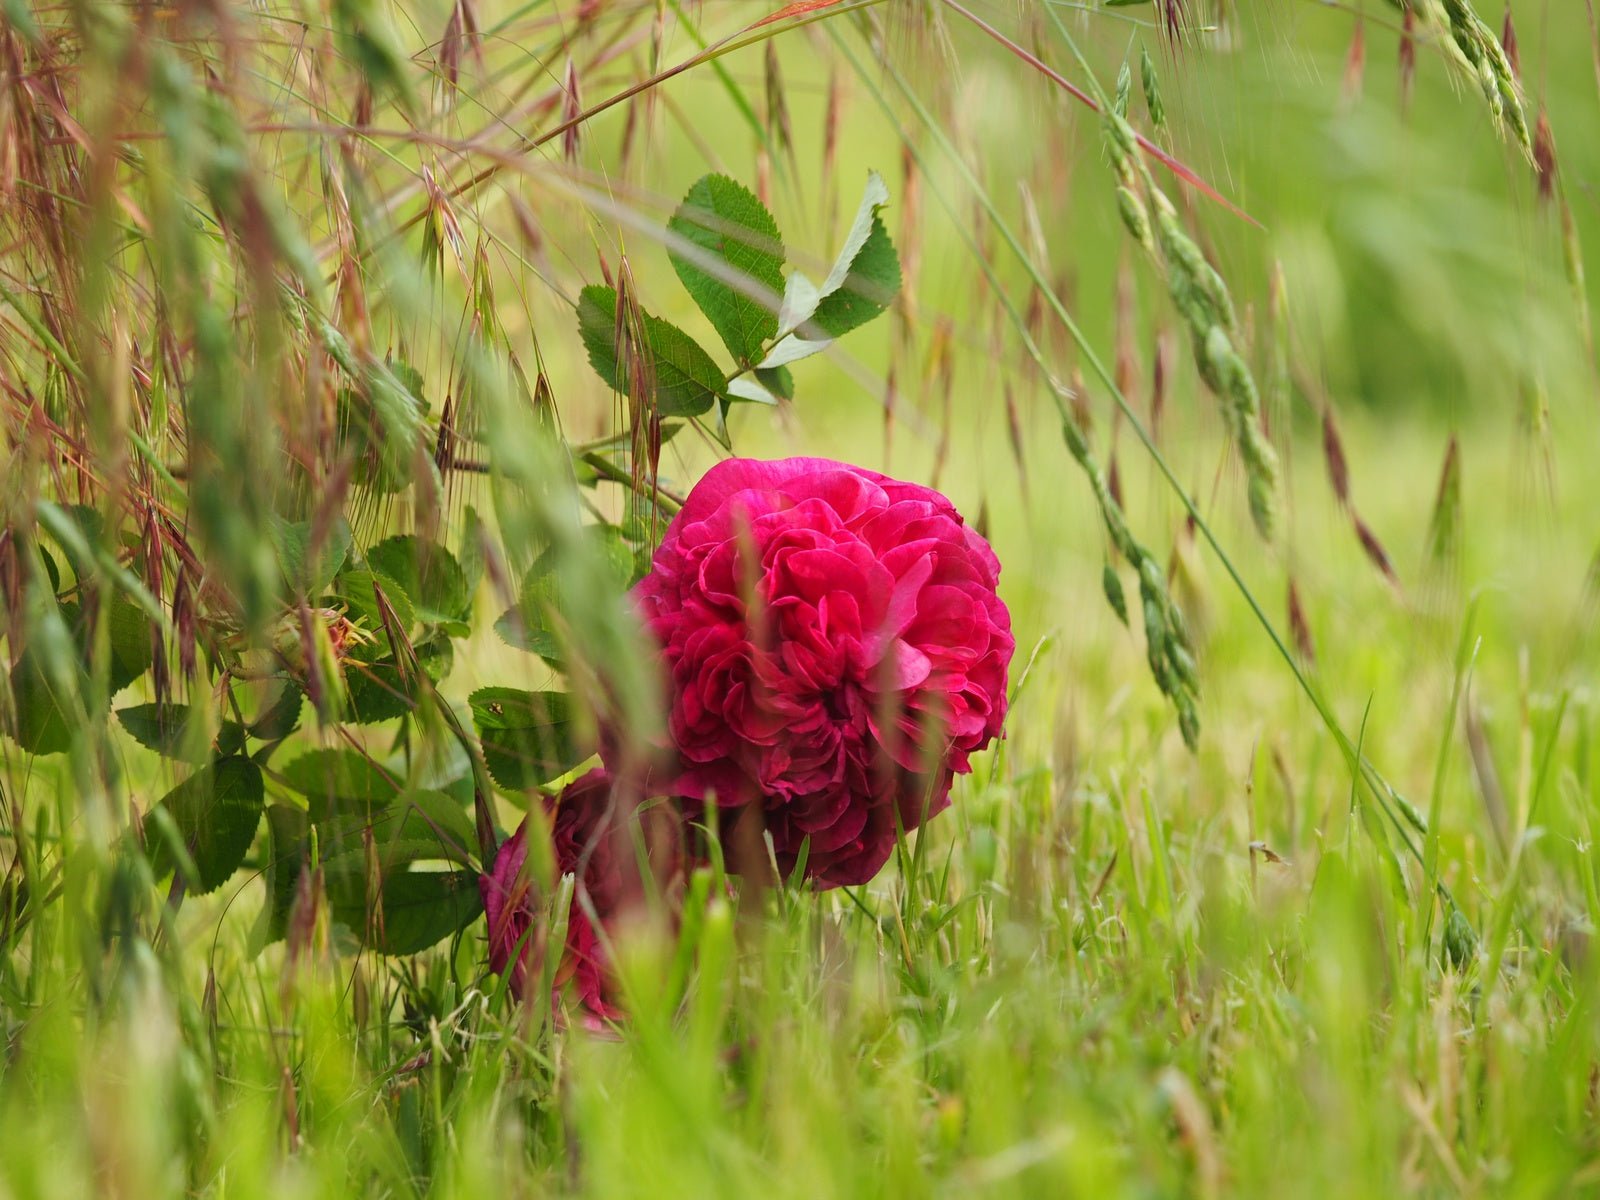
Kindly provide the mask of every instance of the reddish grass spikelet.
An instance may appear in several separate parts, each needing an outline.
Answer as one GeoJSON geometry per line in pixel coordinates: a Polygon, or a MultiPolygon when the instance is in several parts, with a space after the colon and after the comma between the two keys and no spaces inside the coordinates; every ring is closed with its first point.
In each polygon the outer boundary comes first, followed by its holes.
{"type": "Polygon", "coordinates": [[[1533,141],[1533,156],[1540,199],[1547,203],[1554,199],[1558,166],[1552,129],[1545,108],[1541,105],[1535,127],[1533,141]]]}
{"type": "Polygon", "coordinates": [[[1306,664],[1314,665],[1316,660],[1315,645],[1296,579],[1291,574],[1288,584],[1287,602],[1288,606],[1288,622],[1293,643],[1297,652],[1306,664]]]}
{"type": "Polygon", "coordinates": [[[1449,440],[1440,476],[1428,534],[1428,555],[1431,564],[1437,567],[1454,565],[1459,558],[1464,527],[1462,512],[1462,484],[1459,439],[1453,433],[1449,440]]]}
{"type": "Polygon", "coordinates": [[[1409,112],[1413,92],[1416,62],[1415,13],[1409,6],[1403,10],[1401,35],[1399,40],[1398,55],[1400,90],[1400,107],[1403,115],[1409,112]]]}
{"type": "Polygon", "coordinates": [[[442,478],[448,479],[456,461],[455,410],[454,395],[446,394],[440,419],[434,454],[434,463],[442,478]]]}
{"type": "Polygon", "coordinates": [[[1508,3],[1505,13],[1501,36],[1501,43],[1513,76],[1520,84],[1521,76],[1520,52],[1514,24],[1512,11],[1508,3]]]}
{"type": "Polygon", "coordinates": [[[1151,436],[1159,442],[1166,402],[1167,388],[1172,369],[1173,347],[1171,337],[1165,329],[1156,334],[1152,356],[1150,405],[1149,413],[1151,436]]]}
{"type": "MultiPolygon", "coordinates": [[[[159,598],[164,594],[165,570],[164,548],[160,527],[153,505],[146,505],[139,551],[143,581],[153,596],[159,598]]],[[[149,627],[152,653],[152,688],[156,703],[165,703],[171,697],[171,683],[163,631],[159,623],[151,622],[149,627]]]]}
{"type": "Polygon", "coordinates": [[[288,1149],[297,1153],[302,1146],[300,1115],[296,1082],[291,1068],[286,1062],[281,1069],[280,1092],[280,1102],[283,1118],[283,1131],[288,1149]]]}
{"type": "Polygon", "coordinates": [[[837,166],[839,135],[843,120],[844,92],[841,73],[836,68],[830,73],[824,119],[821,173],[821,192],[826,207],[824,229],[832,240],[838,216],[838,209],[834,179],[837,166]]]}
{"type": "Polygon", "coordinates": [[[784,153],[792,156],[793,150],[792,129],[775,41],[770,39],[766,44],[764,61],[766,113],[768,132],[775,145],[784,153]]]}
{"type": "Polygon", "coordinates": [[[363,274],[358,257],[352,246],[342,249],[337,275],[336,301],[342,324],[342,329],[358,354],[367,352],[371,346],[370,321],[363,274]]]}
{"type": "Polygon", "coordinates": [[[1346,104],[1352,104],[1359,99],[1363,88],[1366,58],[1366,45],[1364,19],[1358,17],[1353,27],[1352,38],[1346,57],[1343,80],[1343,96],[1346,104]]]}
{"type": "Polygon", "coordinates": [[[1087,388],[1081,367],[1075,363],[1071,371],[1067,397],[1074,424],[1087,438],[1093,427],[1093,419],[1089,405],[1087,388]]]}
{"type": "Polygon", "coordinates": [[[1388,554],[1377,536],[1359,516],[1353,514],[1352,518],[1356,534],[1364,552],[1369,560],[1385,577],[1390,583],[1398,586],[1398,578],[1388,554]]]}
{"type": "Polygon", "coordinates": [[[542,370],[537,373],[531,395],[535,413],[541,422],[551,428],[557,428],[560,424],[560,415],[547,374],[542,370]]]}
{"type": "Polygon", "coordinates": [[[308,605],[303,602],[298,607],[297,613],[301,643],[304,648],[304,691],[319,716],[329,711],[329,693],[327,683],[323,676],[321,657],[315,652],[316,634],[313,615],[308,605]]]}
{"type": "Polygon", "coordinates": [[[1158,0],[1158,22],[1169,46],[1174,49],[1179,46],[1191,24],[1186,5],[1189,0],[1158,0]]]}
{"type": "Polygon", "coordinates": [[[545,238],[538,220],[531,207],[519,194],[509,190],[505,193],[520,236],[529,256],[537,262],[541,262],[545,257],[545,238]]]}
{"type": "Polygon", "coordinates": [[[1349,507],[1350,496],[1348,463],[1339,433],[1333,417],[1331,406],[1324,406],[1322,425],[1322,443],[1325,463],[1330,483],[1340,507],[1349,507]]]}
{"type": "Polygon", "coordinates": [[[358,86],[355,102],[353,106],[349,123],[356,128],[361,129],[367,128],[372,124],[375,99],[373,89],[364,77],[358,86]]]}
{"type": "Polygon", "coordinates": [[[176,637],[180,669],[186,681],[193,681],[197,676],[197,619],[193,591],[189,579],[187,565],[180,565],[173,587],[172,610],[172,620],[176,637]]]}
{"type": "Polygon", "coordinates": [[[770,208],[772,204],[772,158],[764,147],[756,151],[756,195],[764,207],[770,208]]]}
{"type": "Polygon", "coordinates": [[[1023,319],[1024,328],[1033,341],[1041,344],[1045,341],[1048,330],[1048,313],[1045,293],[1041,287],[1035,286],[1030,291],[1023,319]]]}
{"type": "Polygon", "coordinates": [[[627,103],[623,132],[619,154],[621,170],[626,174],[632,162],[640,120],[641,103],[637,98],[627,103]]]}
{"type": "Polygon", "coordinates": [[[579,119],[583,111],[580,93],[578,73],[573,59],[569,56],[567,60],[563,85],[562,123],[566,126],[562,136],[563,154],[570,166],[576,164],[580,146],[582,124],[579,119]]]}
{"type": "Polygon", "coordinates": [[[438,64],[440,73],[452,93],[458,86],[463,49],[469,50],[482,68],[483,58],[481,35],[473,0],[455,0],[438,50],[438,64]]]}
{"type": "Polygon", "coordinates": [[[759,19],[747,28],[751,30],[832,7],[843,2],[843,0],[794,0],[791,3],[759,19]]]}
{"type": "Polygon", "coordinates": [[[320,914],[325,902],[324,880],[321,867],[311,871],[307,862],[297,875],[294,898],[291,902],[285,927],[285,958],[291,977],[302,962],[315,955],[320,914]]]}

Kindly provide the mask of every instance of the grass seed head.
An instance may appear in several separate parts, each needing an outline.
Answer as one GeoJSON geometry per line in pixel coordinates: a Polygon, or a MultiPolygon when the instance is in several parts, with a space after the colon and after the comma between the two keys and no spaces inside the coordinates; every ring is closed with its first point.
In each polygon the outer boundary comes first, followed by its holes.
{"type": "Polygon", "coordinates": [[[1102,568],[1102,587],[1108,603],[1112,610],[1125,627],[1128,623],[1128,616],[1126,598],[1120,577],[1109,557],[1102,568]]]}
{"type": "Polygon", "coordinates": [[[1545,108],[1541,105],[1535,125],[1533,144],[1533,156],[1540,199],[1547,203],[1554,199],[1558,168],[1553,133],[1545,108]]]}
{"type": "Polygon", "coordinates": [[[562,136],[563,154],[569,165],[576,165],[580,146],[580,132],[583,126],[578,119],[582,113],[579,76],[573,59],[569,56],[566,64],[563,86],[562,122],[566,127],[562,136]]]}
{"type": "Polygon", "coordinates": [[[1140,63],[1142,88],[1147,111],[1152,127],[1159,130],[1166,126],[1166,114],[1154,63],[1147,47],[1141,45],[1141,56],[1140,63]]]}
{"type": "Polygon", "coordinates": [[[1398,60],[1400,91],[1400,105],[1402,114],[1409,111],[1414,84],[1416,61],[1416,36],[1415,32],[1416,18],[1413,9],[1407,5],[1402,13],[1402,26],[1398,47],[1398,60]]]}
{"type": "Polygon", "coordinates": [[[1448,442],[1428,531],[1428,556],[1430,564],[1436,568],[1451,569],[1459,562],[1464,524],[1459,440],[1453,434],[1448,442]]]}
{"type": "Polygon", "coordinates": [[[1375,533],[1358,515],[1352,514],[1354,528],[1361,546],[1367,558],[1391,584],[1398,586],[1398,578],[1388,554],[1375,533]]]}
{"type": "Polygon", "coordinates": [[[1351,42],[1347,52],[1343,80],[1343,95],[1346,104],[1352,104],[1360,98],[1363,86],[1366,60],[1366,46],[1364,20],[1358,16],[1354,24],[1351,42]]]}
{"type": "Polygon", "coordinates": [[[1316,660],[1315,645],[1296,579],[1292,574],[1289,579],[1287,596],[1288,622],[1292,640],[1297,652],[1307,665],[1314,665],[1316,660]]]}
{"type": "Polygon", "coordinates": [[[1350,497],[1349,474],[1348,464],[1340,435],[1330,406],[1324,406],[1322,422],[1322,447],[1328,478],[1336,499],[1342,507],[1348,507],[1350,497]]]}

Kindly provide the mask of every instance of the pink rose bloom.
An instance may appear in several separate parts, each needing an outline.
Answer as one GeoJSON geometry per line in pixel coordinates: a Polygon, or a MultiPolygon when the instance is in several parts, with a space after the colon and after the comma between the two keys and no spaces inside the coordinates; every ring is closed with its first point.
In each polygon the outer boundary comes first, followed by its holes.
{"type": "MultiPolygon", "coordinates": [[[[648,814],[613,801],[612,778],[598,767],[569,785],[558,798],[545,798],[546,811],[553,816],[552,843],[558,872],[577,876],[561,961],[554,978],[557,991],[570,982],[576,998],[588,1015],[604,1022],[621,1016],[602,942],[581,900],[585,895],[609,938],[623,921],[644,911],[645,896],[634,847],[634,826],[648,814]]],[[[489,871],[478,880],[488,922],[490,967],[508,978],[514,995],[524,997],[530,974],[537,978],[543,960],[544,930],[533,926],[544,916],[545,900],[525,873],[527,820],[499,849],[489,871]]],[[[663,831],[655,820],[647,820],[646,837],[651,865],[661,886],[670,889],[681,862],[676,810],[664,815],[670,828],[663,831]]]]}
{"type": "Polygon", "coordinates": [[[649,573],[635,588],[636,603],[659,646],[671,687],[670,730],[674,762],[651,790],[731,807],[758,807],[784,873],[792,871],[808,838],[807,875],[824,886],[859,884],[874,876],[893,851],[897,819],[908,831],[947,806],[952,775],[969,771],[969,756],[1000,734],[1006,707],[1007,671],[1014,647],[1008,610],[996,593],[999,563],[991,549],[939,492],[828,459],[794,458],[776,461],[729,459],[706,473],[668,528],[649,573]]]}

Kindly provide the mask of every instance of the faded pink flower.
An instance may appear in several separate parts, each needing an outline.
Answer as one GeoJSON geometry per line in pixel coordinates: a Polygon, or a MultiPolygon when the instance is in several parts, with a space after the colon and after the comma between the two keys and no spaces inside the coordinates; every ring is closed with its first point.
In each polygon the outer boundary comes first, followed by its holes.
{"type": "Polygon", "coordinates": [[[636,603],[659,646],[670,683],[672,764],[651,790],[760,812],[785,874],[792,870],[808,837],[807,875],[824,886],[861,883],[875,875],[893,851],[897,818],[908,831],[947,806],[952,775],[969,771],[969,756],[1001,733],[1013,640],[1008,610],[995,591],[1000,566],[992,550],[939,492],[830,460],[794,457],[777,461],[729,459],[704,475],[668,528],[649,573],[635,588],[636,603]]]}
{"type": "MultiPolygon", "coordinates": [[[[623,922],[644,912],[645,894],[634,849],[641,819],[656,887],[674,891],[681,861],[677,810],[660,810],[663,821],[648,820],[643,810],[614,802],[612,777],[599,767],[569,785],[558,798],[546,798],[546,811],[552,818],[552,842],[557,872],[578,876],[560,965],[554,978],[557,991],[570,983],[576,999],[591,1017],[609,1021],[621,1015],[603,944],[582,900],[586,897],[609,939],[623,922]]],[[[510,986],[519,999],[525,995],[530,973],[537,977],[542,961],[544,930],[537,927],[546,904],[525,872],[527,820],[499,849],[489,871],[478,880],[488,922],[490,965],[500,975],[510,970],[510,986]]]]}

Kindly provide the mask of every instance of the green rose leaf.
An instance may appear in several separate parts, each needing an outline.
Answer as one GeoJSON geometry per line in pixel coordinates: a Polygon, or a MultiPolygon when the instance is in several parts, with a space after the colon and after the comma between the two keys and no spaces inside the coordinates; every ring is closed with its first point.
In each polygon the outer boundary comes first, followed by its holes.
{"type": "Polygon", "coordinates": [[[508,790],[517,791],[541,785],[573,769],[592,752],[592,747],[579,744],[571,696],[558,692],[533,692],[507,687],[485,687],[473,693],[469,700],[487,766],[496,783],[508,790]]]}
{"type": "Polygon", "coordinates": [[[342,811],[368,811],[388,805],[399,794],[401,785],[394,775],[361,753],[348,749],[321,749],[307,752],[288,764],[282,771],[283,781],[310,801],[313,820],[342,811]]]}
{"type": "Polygon", "coordinates": [[[465,928],[483,912],[476,871],[392,871],[384,874],[374,890],[378,903],[370,905],[368,879],[364,869],[329,869],[325,884],[334,920],[350,928],[366,944],[388,955],[408,955],[421,952],[465,928]]]}
{"type": "Polygon", "coordinates": [[[310,847],[308,834],[309,820],[302,810],[285,805],[274,804],[267,807],[268,857],[265,868],[268,899],[252,940],[256,950],[283,937],[298,889],[300,877],[309,859],[310,847]]]}
{"type": "Polygon", "coordinates": [[[270,530],[281,573],[291,595],[315,597],[328,587],[347,559],[351,546],[351,533],[348,524],[341,518],[332,524],[313,553],[311,522],[290,522],[273,517],[270,530]]]}
{"type": "Polygon", "coordinates": [[[879,212],[888,202],[887,186],[876,172],[870,172],[867,187],[846,240],[827,277],[818,286],[796,270],[787,279],[778,330],[780,339],[759,365],[764,370],[776,370],[827,348],[834,339],[870,321],[888,308],[901,286],[901,270],[897,254],[879,212]]]}
{"type": "Polygon", "coordinates": [[[346,814],[328,817],[316,822],[321,855],[329,870],[347,870],[365,861],[367,837],[370,833],[378,861],[385,871],[395,870],[418,861],[451,861],[465,866],[477,844],[474,823],[460,804],[448,794],[436,791],[416,791],[399,798],[387,807],[370,815],[346,814]]]}
{"type": "Polygon", "coordinates": [[[219,754],[223,756],[237,754],[243,746],[245,731],[239,723],[229,720],[221,721],[214,736],[208,738],[209,724],[207,711],[196,705],[177,703],[151,703],[131,706],[117,710],[118,719],[129,734],[142,745],[164,756],[195,763],[204,763],[219,754]]]}
{"type": "MultiPolygon", "coordinates": [[[[377,599],[377,590],[381,589],[383,596],[403,630],[409,630],[417,621],[417,612],[404,586],[392,576],[369,570],[351,570],[343,573],[337,582],[337,594],[344,602],[351,620],[358,621],[366,632],[376,635],[377,641],[372,645],[388,647],[383,635],[384,625],[377,599]]],[[[380,651],[374,651],[371,656],[376,658],[380,651]]]]}
{"type": "MultiPolygon", "coordinates": [[[[75,688],[79,701],[86,701],[90,692],[89,666],[94,630],[77,603],[66,603],[59,606],[59,620],[52,619],[36,632],[32,643],[23,649],[9,675],[15,710],[14,741],[28,753],[42,755],[65,752],[70,746],[73,729],[79,724],[71,691],[75,688]]],[[[113,696],[149,670],[153,660],[150,622],[139,607],[119,594],[112,596],[107,623],[109,694],[113,696]]],[[[95,721],[106,715],[103,708],[87,715],[95,721]]]]}
{"type": "Polygon", "coordinates": [[[304,696],[298,685],[293,682],[286,681],[275,699],[263,708],[248,728],[251,736],[264,741],[277,741],[286,737],[298,727],[304,700],[304,696]]]}
{"type": "MultiPolygon", "coordinates": [[[[260,768],[246,757],[232,756],[218,759],[175,787],[159,803],[194,868],[194,876],[186,880],[192,893],[205,895],[224,884],[240,866],[254,839],[264,809],[264,786],[260,768]]],[[[147,816],[146,842],[151,848],[151,866],[159,878],[173,871],[180,861],[164,832],[149,827],[156,824],[147,816]]]]}
{"type": "Polygon", "coordinates": [[[774,219],[753,193],[727,176],[707,175],[696,181],[668,224],[668,229],[700,253],[674,248],[668,255],[679,278],[740,366],[749,366],[760,356],[763,345],[778,333],[777,305],[783,292],[784,247],[774,219]]]}
{"type": "MultiPolygon", "coordinates": [[[[708,353],[685,332],[666,321],[644,313],[643,328],[656,408],[662,417],[693,417],[709,412],[727,378],[708,353]]],[[[593,284],[582,289],[577,307],[580,335],[594,369],[613,390],[625,391],[626,380],[617,360],[615,289],[593,284]]]]}
{"type": "MultiPolygon", "coordinates": [[[[349,704],[348,718],[357,724],[368,724],[400,717],[413,711],[421,700],[425,689],[413,673],[401,669],[391,653],[371,663],[353,658],[345,663],[345,677],[349,704]]],[[[447,674],[454,660],[453,644],[446,638],[440,637],[415,647],[416,664],[427,677],[435,682],[447,674]]]]}
{"type": "Polygon", "coordinates": [[[432,624],[461,622],[469,615],[472,599],[466,576],[454,556],[443,546],[412,535],[403,535],[390,538],[369,549],[365,556],[369,569],[381,579],[388,578],[400,584],[413,606],[417,619],[432,624]]]}

